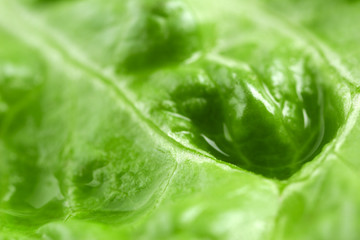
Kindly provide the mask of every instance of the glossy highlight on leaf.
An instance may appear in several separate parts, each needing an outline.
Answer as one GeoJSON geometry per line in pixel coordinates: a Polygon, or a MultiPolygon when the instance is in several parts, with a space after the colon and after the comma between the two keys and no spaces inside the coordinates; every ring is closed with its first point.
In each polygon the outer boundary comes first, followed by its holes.
{"type": "Polygon", "coordinates": [[[321,83],[318,74],[311,71],[303,59],[291,66],[283,66],[280,61],[273,65],[263,73],[259,73],[246,69],[236,69],[212,63],[205,67],[208,85],[199,77],[198,82],[181,85],[173,94],[174,101],[177,102],[179,113],[189,118],[193,123],[196,134],[194,141],[202,147],[208,150],[218,158],[268,177],[283,179],[289,177],[305,163],[311,160],[334,135],[340,125],[341,117],[341,111],[336,109],[325,109],[333,97],[329,89],[321,83]]]}

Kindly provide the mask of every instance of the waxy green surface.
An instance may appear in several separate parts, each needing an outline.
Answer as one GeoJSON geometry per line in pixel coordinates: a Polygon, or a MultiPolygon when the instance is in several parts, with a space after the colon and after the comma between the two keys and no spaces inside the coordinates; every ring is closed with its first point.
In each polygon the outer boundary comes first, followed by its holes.
{"type": "Polygon", "coordinates": [[[275,239],[358,239],[360,219],[359,169],[360,165],[358,144],[360,140],[359,109],[360,45],[357,40],[360,36],[356,22],[360,22],[360,4],[356,1],[227,1],[143,0],[115,1],[86,0],[70,1],[0,0],[0,239],[275,239]]]}

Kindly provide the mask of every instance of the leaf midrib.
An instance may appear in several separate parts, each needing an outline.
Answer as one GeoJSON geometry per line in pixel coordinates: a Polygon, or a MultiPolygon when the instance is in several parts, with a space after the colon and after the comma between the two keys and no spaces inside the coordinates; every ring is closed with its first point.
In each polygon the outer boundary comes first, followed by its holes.
{"type": "MultiPolygon", "coordinates": [[[[114,92],[120,101],[122,101],[128,110],[133,113],[152,131],[168,143],[168,148],[173,149],[175,147],[192,155],[192,156],[207,162],[212,162],[217,165],[224,167],[224,164],[234,170],[240,170],[254,175],[254,173],[241,169],[234,165],[221,161],[195,149],[185,146],[168,135],[159,128],[136,107],[122,90],[114,83],[118,80],[116,76],[110,73],[105,73],[95,64],[88,59],[91,59],[82,53],[70,42],[62,35],[53,30],[37,17],[28,10],[15,1],[10,1],[4,0],[0,9],[0,26],[2,26],[14,35],[21,41],[35,48],[47,59],[51,60],[53,66],[54,64],[54,57],[63,59],[73,67],[78,70],[82,70],[87,75],[93,76],[97,79],[110,90],[114,92]]],[[[175,160],[180,161],[177,157],[175,160]]]]}
{"type": "MultiPolygon", "coordinates": [[[[114,74],[105,72],[98,66],[89,60],[89,58],[67,39],[61,34],[55,31],[44,23],[41,18],[36,16],[24,7],[14,1],[3,0],[0,10],[0,24],[6,29],[11,32],[22,41],[36,48],[46,59],[51,59],[55,56],[59,56],[76,69],[80,69],[87,74],[93,76],[115,93],[119,100],[125,104],[128,110],[132,112],[150,129],[169,144],[171,148],[175,147],[208,162],[212,162],[224,167],[224,164],[234,170],[239,170],[254,174],[231,164],[219,160],[197,150],[184,145],[168,135],[164,132],[152,121],[144,115],[141,112],[131,101],[124,91],[115,83],[118,79],[114,74]]],[[[329,65],[333,66],[342,77],[344,70],[349,72],[345,65],[331,63],[331,56],[335,56],[338,60],[340,57],[309,31],[299,26],[295,26],[283,17],[262,5],[256,4],[251,4],[254,11],[254,9],[267,19],[269,18],[276,28],[283,28],[297,38],[307,43],[315,49],[329,65]]],[[[356,87],[356,81],[347,75],[346,80],[351,85],[356,87]]],[[[259,14],[252,15],[259,17],[259,14]]]]}

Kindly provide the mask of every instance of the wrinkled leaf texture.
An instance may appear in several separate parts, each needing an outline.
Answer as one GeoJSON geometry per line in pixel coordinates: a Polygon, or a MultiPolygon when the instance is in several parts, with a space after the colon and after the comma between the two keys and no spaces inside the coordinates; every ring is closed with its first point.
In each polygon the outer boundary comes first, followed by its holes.
{"type": "Polygon", "coordinates": [[[152,1],[130,0],[123,1],[79,0],[72,1],[18,0],[0,0],[0,239],[310,239],[360,239],[360,164],[359,155],[360,129],[359,110],[360,60],[359,1],[323,0],[288,1],[272,0],[255,1],[175,0],[152,1]]]}

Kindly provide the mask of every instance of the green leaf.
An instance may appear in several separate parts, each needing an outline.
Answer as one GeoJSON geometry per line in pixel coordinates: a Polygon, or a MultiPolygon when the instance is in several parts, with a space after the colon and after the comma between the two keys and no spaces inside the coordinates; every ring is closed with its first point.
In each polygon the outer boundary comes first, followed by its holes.
{"type": "Polygon", "coordinates": [[[270,0],[264,1],[146,0],[106,1],[95,0],[73,1],[1,0],[0,5],[0,239],[275,239],[356,239],[360,238],[359,151],[359,70],[360,56],[359,33],[356,23],[360,21],[359,2],[334,0],[324,3],[320,0],[288,1],[270,0]]]}

